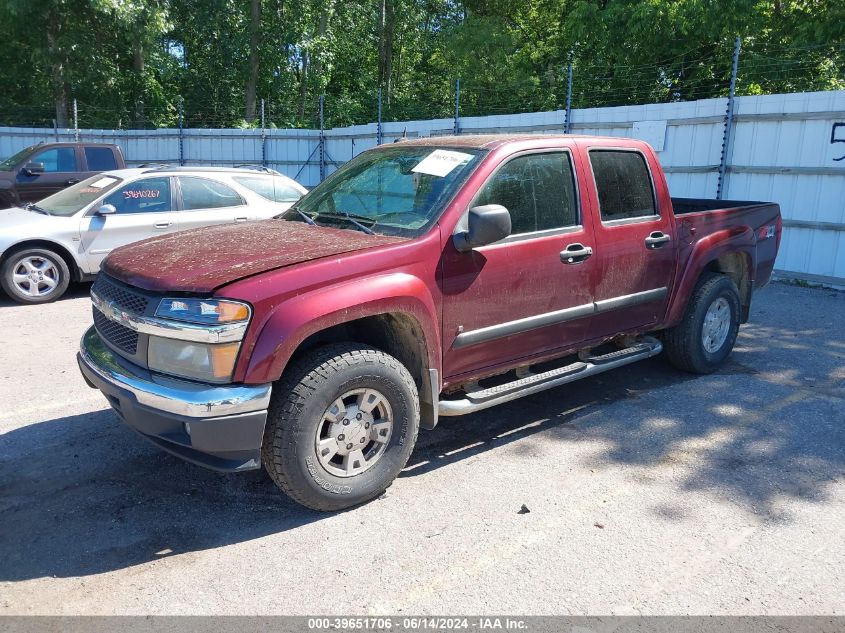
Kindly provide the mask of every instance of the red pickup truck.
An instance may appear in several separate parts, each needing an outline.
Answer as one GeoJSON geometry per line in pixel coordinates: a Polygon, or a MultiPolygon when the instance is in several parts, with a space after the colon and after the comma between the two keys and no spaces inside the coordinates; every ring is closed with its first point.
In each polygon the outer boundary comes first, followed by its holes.
{"type": "Polygon", "coordinates": [[[732,351],[739,325],[748,320],[753,291],[769,282],[782,233],[779,206],[768,203],[671,198],[654,150],[641,141],[600,137],[556,136],[460,136],[414,140],[374,148],[351,160],[279,218],[245,226],[217,226],[155,238],[118,249],[109,256],[92,289],[94,325],[83,337],[78,363],[89,385],[99,388],[125,422],[164,449],[190,461],[225,472],[265,467],[274,481],[295,500],[317,510],[335,510],[368,501],[385,491],[407,462],[420,428],[434,429],[439,417],[468,414],[665,352],[672,363],[688,372],[712,373],[732,351]]]}

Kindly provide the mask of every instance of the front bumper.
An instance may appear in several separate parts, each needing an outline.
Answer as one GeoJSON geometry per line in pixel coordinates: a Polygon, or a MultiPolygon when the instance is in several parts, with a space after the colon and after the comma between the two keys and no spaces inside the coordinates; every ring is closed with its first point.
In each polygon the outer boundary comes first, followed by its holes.
{"type": "Polygon", "coordinates": [[[260,468],[260,453],[272,385],[210,385],[181,380],[153,373],[129,362],[114,353],[103,342],[92,326],[83,336],[77,359],[82,373],[89,385],[100,390],[124,422],[161,448],[186,460],[218,471],[231,472],[260,468]]]}

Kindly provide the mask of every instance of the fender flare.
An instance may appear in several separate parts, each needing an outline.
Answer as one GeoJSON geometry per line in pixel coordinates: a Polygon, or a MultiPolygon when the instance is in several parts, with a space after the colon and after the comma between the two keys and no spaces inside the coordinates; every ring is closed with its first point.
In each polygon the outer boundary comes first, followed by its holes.
{"type": "Polygon", "coordinates": [[[713,261],[728,253],[740,253],[746,256],[748,263],[748,273],[752,286],[756,263],[756,244],[753,230],[747,226],[736,226],[715,231],[699,240],[693,246],[682,275],[675,285],[674,297],[667,313],[666,323],[669,328],[680,322],[685,312],[690,298],[701,275],[713,261]]]}
{"type": "Polygon", "coordinates": [[[420,368],[421,374],[426,377],[428,370],[434,369],[440,374],[442,355],[439,334],[439,312],[425,283],[417,277],[404,273],[397,272],[384,275],[352,280],[325,287],[285,300],[274,309],[262,323],[251,349],[246,350],[249,360],[240,378],[249,383],[264,383],[278,380],[296,349],[310,336],[326,329],[362,318],[386,314],[401,314],[414,319],[422,334],[428,366],[420,368]]]}

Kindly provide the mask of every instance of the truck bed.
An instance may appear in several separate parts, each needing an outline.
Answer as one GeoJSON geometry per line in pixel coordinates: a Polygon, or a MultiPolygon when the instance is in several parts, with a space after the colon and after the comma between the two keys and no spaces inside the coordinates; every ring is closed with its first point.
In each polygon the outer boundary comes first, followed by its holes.
{"type": "Polygon", "coordinates": [[[763,202],[710,199],[704,198],[681,198],[671,197],[675,216],[698,212],[740,208],[745,207],[760,206],[768,203],[763,202]]]}

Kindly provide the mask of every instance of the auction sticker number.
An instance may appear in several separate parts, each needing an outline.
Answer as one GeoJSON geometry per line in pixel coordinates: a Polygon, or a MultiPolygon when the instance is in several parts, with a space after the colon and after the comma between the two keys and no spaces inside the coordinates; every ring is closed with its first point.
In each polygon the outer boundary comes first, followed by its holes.
{"type": "Polygon", "coordinates": [[[379,617],[339,617],[325,618],[308,618],[308,630],[338,630],[342,631],[355,630],[372,630],[383,631],[393,629],[393,623],[391,618],[379,617]]]}
{"type": "Polygon", "coordinates": [[[151,198],[159,198],[161,194],[160,190],[150,189],[145,189],[143,190],[125,190],[123,193],[126,199],[151,198]]]}

